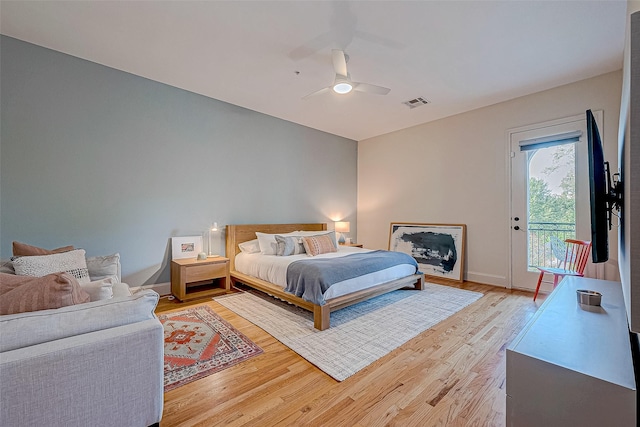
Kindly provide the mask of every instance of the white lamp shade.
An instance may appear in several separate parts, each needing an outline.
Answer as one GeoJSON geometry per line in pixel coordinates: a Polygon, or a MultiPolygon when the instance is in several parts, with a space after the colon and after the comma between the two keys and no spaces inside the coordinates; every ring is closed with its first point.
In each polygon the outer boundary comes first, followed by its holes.
{"type": "Polygon", "coordinates": [[[219,230],[217,222],[214,222],[208,231],[208,256],[212,257],[213,256],[218,256],[214,247],[218,245],[218,234],[219,230]]]}
{"type": "Polygon", "coordinates": [[[350,230],[350,222],[344,221],[338,221],[340,222],[335,222],[335,231],[341,233],[348,233],[350,230]]]}

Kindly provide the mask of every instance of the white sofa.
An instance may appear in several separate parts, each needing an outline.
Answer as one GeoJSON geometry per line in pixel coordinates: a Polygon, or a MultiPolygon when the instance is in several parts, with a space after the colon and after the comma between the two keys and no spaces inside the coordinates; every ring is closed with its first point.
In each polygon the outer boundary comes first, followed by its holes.
{"type": "Polygon", "coordinates": [[[163,401],[163,326],[153,313],[159,298],[157,293],[146,289],[131,296],[128,285],[119,283],[119,275],[113,298],[54,309],[0,316],[0,425],[8,427],[16,426],[143,426],[158,425],[162,415],[163,401]]]}

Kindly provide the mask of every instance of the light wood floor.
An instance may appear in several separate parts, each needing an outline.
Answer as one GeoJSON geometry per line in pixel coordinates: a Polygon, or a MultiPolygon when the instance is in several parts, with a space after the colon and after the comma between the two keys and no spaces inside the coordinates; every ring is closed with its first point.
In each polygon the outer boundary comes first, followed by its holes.
{"type": "Polygon", "coordinates": [[[471,283],[453,286],[485,293],[480,300],[420,335],[343,382],[337,382],[256,326],[210,299],[187,303],[179,303],[162,298],[156,312],[164,312],[196,304],[208,305],[263,349],[264,353],[240,364],[165,393],[164,412],[161,427],[178,426],[467,426],[505,426],[505,349],[543,302],[544,296],[534,303],[530,293],[471,283]]]}

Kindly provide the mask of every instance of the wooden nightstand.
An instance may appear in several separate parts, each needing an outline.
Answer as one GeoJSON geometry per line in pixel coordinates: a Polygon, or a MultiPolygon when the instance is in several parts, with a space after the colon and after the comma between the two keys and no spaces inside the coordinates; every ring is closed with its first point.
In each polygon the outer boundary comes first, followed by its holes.
{"type": "Polygon", "coordinates": [[[210,257],[205,260],[198,260],[193,258],[173,260],[171,264],[171,290],[173,295],[181,301],[212,295],[218,294],[230,291],[231,287],[229,272],[229,259],[222,257],[210,257]]]}
{"type": "Polygon", "coordinates": [[[339,244],[342,246],[354,247],[363,248],[363,244],[351,243],[345,243],[343,244],[339,244]]]}

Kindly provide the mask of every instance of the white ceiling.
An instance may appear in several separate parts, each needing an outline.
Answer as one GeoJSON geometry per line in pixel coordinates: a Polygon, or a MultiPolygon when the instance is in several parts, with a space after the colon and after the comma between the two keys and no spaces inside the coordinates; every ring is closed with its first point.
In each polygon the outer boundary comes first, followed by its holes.
{"type": "Polygon", "coordinates": [[[0,6],[0,33],[200,94],[354,140],[360,140],[620,69],[622,64],[627,2],[623,1],[504,1],[361,1],[357,2],[257,1],[162,2],[94,1],[1,1],[0,6]],[[344,49],[350,57],[348,67],[353,80],[392,88],[387,96],[359,93],[344,95],[329,93],[302,100],[303,96],[333,83],[331,49],[344,49]],[[421,95],[432,103],[411,110],[401,103],[421,95]]]}

